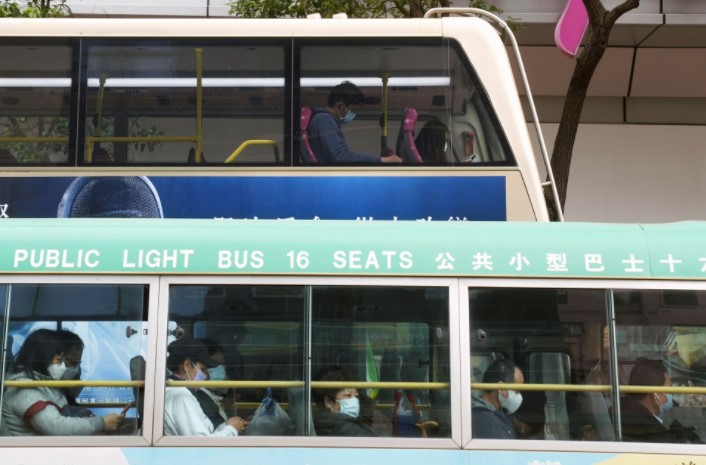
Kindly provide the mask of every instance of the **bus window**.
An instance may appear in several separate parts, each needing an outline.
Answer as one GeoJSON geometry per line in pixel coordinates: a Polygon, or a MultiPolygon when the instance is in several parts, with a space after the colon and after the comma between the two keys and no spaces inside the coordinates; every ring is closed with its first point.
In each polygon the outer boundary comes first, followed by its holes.
{"type": "Polygon", "coordinates": [[[610,393],[612,377],[603,343],[603,330],[606,325],[606,309],[604,292],[596,290],[552,289],[470,289],[469,296],[473,384],[492,383],[486,388],[473,387],[472,432],[475,438],[582,440],[615,440],[615,435],[610,413],[613,402],[610,393]],[[519,382],[511,376],[513,365],[520,369],[525,384],[535,385],[534,389],[519,387],[512,390],[500,390],[492,385],[498,382],[519,382]],[[585,385],[587,389],[565,389],[567,385],[585,385]],[[517,393],[521,394],[521,402],[512,403],[517,393]],[[537,385],[548,385],[539,391],[537,385]]]}
{"type": "Polygon", "coordinates": [[[72,48],[68,45],[62,44],[60,40],[53,40],[51,44],[35,42],[13,43],[4,42],[0,47],[0,54],[4,57],[0,64],[0,166],[8,166],[20,164],[65,164],[70,161],[69,146],[69,113],[71,109],[72,63],[72,48]]]}
{"type": "Polygon", "coordinates": [[[84,163],[89,164],[191,164],[214,163],[275,164],[281,162],[279,152],[284,147],[285,101],[285,48],[275,43],[248,41],[237,43],[121,42],[91,42],[87,44],[87,88],[84,163]]]}
{"type": "Polygon", "coordinates": [[[167,359],[169,373],[166,391],[165,435],[195,435],[197,430],[184,425],[181,421],[200,422],[198,434],[220,436],[235,435],[237,428],[230,424],[232,418],[250,419],[252,427],[245,435],[289,435],[304,434],[305,430],[294,411],[296,407],[302,409],[301,393],[304,385],[304,350],[305,294],[302,286],[214,286],[181,285],[170,287],[170,343],[179,337],[191,337],[203,342],[212,353],[222,349],[222,358],[209,368],[210,382],[186,387],[169,384],[175,381],[194,381],[190,370],[180,371],[178,361],[167,359]],[[277,414],[277,421],[265,426],[253,417],[264,398],[271,398],[287,415],[277,414]],[[174,415],[170,408],[180,401],[198,405],[202,412],[201,417],[184,419],[174,415]],[[181,397],[191,387],[195,390],[185,400],[181,397]]]}
{"type": "Polygon", "coordinates": [[[450,437],[449,359],[448,322],[449,306],[447,289],[414,287],[351,287],[328,286],[312,288],[312,387],[314,429],[317,436],[422,437],[450,437]],[[379,382],[396,383],[394,388],[377,388],[379,382]]]}
{"type": "Polygon", "coordinates": [[[614,292],[616,320],[616,336],[618,361],[625,378],[623,384],[642,389],[638,392],[623,393],[621,399],[622,441],[686,443],[701,443],[706,436],[706,419],[704,415],[706,398],[703,394],[659,392],[664,386],[701,387],[706,386],[706,319],[703,312],[706,301],[706,292],[690,290],[622,290],[614,292]]]}
{"type": "Polygon", "coordinates": [[[1,431],[4,436],[62,435],[67,436],[99,434],[137,434],[141,420],[137,407],[143,402],[140,393],[145,373],[130,373],[131,360],[144,355],[146,340],[145,302],[147,298],[147,286],[104,284],[87,285],[59,284],[14,284],[5,286],[8,305],[4,309],[9,319],[4,394],[3,398],[1,431]],[[35,415],[43,409],[51,409],[41,416],[35,415]],[[65,383],[55,388],[56,380],[65,383]],[[61,416],[71,418],[58,421],[61,416]]]}
{"type": "MultiPolygon", "coordinates": [[[[350,39],[343,43],[324,44],[300,41],[301,75],[299,83],[301,91],[301,108],[325,109],[331,88],[347,80],[359,87],[364,97],[363,105],[357,106],[355,123],[346,125],[343,131],[350,149],[357,152],[379,155],[387,148],[398,153],[408,164],[461,165],[473,163],[482,163],[500,165],[515,163],[481,84],[454,42],[446,40],[386,40],[380,43],[368,40],[357,43],[350,39]],[[402,138],[402,121],[406,114],[406,119],[415,118],[413,132],[418,143],[421,129],[431,121],[448,131],[448,139],[444,133],[438,139],[438,146],[411,142],[419,153],[419,158],[409,159],[404,156],[402,138]]],[[[305,154],[302,161],[311,158],[305,154]]]]}

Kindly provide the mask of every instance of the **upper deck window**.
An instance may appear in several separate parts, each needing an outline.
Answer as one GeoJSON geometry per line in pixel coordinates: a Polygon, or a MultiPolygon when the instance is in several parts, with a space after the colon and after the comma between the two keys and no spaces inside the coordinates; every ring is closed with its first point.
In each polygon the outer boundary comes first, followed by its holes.
{"type": "Polygon", "coordinates": [[[284,145],[285,123],[285,48],[271,41],[212,43],[135,41],[90,43],[87,50],[84,163],[89,164],[221,164],[225,163],[278,164],[281,160],[278,152],[284,145]],[[260,141],[239,153],[235,153],[242,144],[252,140],[260,141]]]}
{"type": "MultiPolygon", "coordinates": [[[[347,143],[352,151],[380,155],[387,147],[403,158],[404,164],[425,165],[458,165],[467,166],[477,164],[496,165],[513,164],[514,160],[483,88],[468,61],[452,42],[440,39],[422,40],[376,40],[349,39],[337,41],[300,40],[300,73],[299,84],[302,108],[326,109],[332,88],[345,81],[355,84],[362,91],[363,99],[356,108],[357,117],[354,123],[345,125],[343,131],[347,143]]],[[[301,159],[305,162],[312,163],[304,153],[301,159]]],[[[333,117],[339,116],[333,109],[333,117]]]]}
{"type": "Polygon", "coordinates": [[[6,43],[0,44],[0,54],[3,58],[0,62],[0,166],[25,165],[65,164],[70,160],[69,144],[72,79],[72,48],[54,40],[52,44],[36,42],[6,43]]]}

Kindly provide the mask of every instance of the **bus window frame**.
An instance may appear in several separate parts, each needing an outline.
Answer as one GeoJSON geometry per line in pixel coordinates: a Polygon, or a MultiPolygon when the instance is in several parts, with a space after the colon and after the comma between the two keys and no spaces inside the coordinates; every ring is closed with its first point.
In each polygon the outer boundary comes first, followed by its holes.
{"type": "MultiPolygon", "coordinates": [[[[282,159],[279,163],[231,164],[216,162],[196,164],[171,162],[163,163],[112,163],[108,166],[140,170],[163,168],[191,168],[195,166],[237,169],[245,167],[253,167],[267,170],[288,168],[292,167],[292,136],[291,131],[293,119],[292,106],[292,81],[293,77],[292,62],[293,39],[289,37],[276,37],[232,36],[219,38],[182,36],[178,37],[145,37],[130,36],[126,37],[104,37],[96,38],[88,37],[76,38],[77,47],[80,48],[80,64],[78,84],[78,107],[73,114],[78,120],[79,130],[76,134],[76,141],[74,166],[86,168],[96,167],[100,170],[106,167],[86,161],[86,129],[88,114],[87,101],[89,93],[88,80],[89,54],[94,47],[122,47],[135,50],[141,47],[192,47],[196,48],[219,47],[279,47],[283,50],[282,77],[284,81],[283,94],[282,137],[282,159]]],[[[241,143],[237,143],[233,147],[234,151],[241,143]]]]}
{"type": "MultiPolygon", "coordinates": [[[[0,284],[6,285],[29,284],[58,284],[91,285],[95,284],[110,285],[130,284],[135,285],[144,285],[148,287],[147,316],[147,358],[152,359],[156,356],[155,352],[157,332],[157,312],[149,310],[158,308],[157,302],[158,296],[159,276],[93,275],[82,276],[74,275],[4,275],[0,280],[0,284]]],[[[125,446],[138,447],[150,446],[153,430],[143,427],[152,423],[152,413],[145,408],[142,432],[138,435],[107,435],[101,434],[86,436],[0,436],[0,449],[10,447],[121,447],[125,446]]],[[[154,394],[154,370],[150,370],[149,362],[145,374],[145,398],[151,398],[154,394]]]]}
{"type": "MultiPolygon", "coordinates": [[[[449,328],[456,328],[459,323],[458,318],[451,309],[457,308],[458,280],[454,278],[424,277],[415,278],[387,277],[383,279],[372,277],[333,277],[305,276],[291,277],[273,276],[237,277],[163,276],[160,281],[158,333],[156,367],[153,425],[153,445],[159,447],[200,446],[257,447],[272,447],[275,437],[277,447],[335,447],[412,449],[417,448],[440,449],[460,449],[461,433],[460,410],[456,410],[451,407],[452,431],[450,438],[393,438],[389,437],[371,438],[342,437],[290,436],[274,436],[208,437],[164,436],[164,408],[166,373],[166,350],[168,337],[167,330],[169,313],[169,290],[171,285],[253,285],[306,286],[415,287],[429,287],[446,288],[449,292],[449,328]]],[[[458,344],[459,332],[449,331],[449,349],[451,406],[461,404],[461,393],[457,388],[460,375],[454,349],[458,344]]]]}
{"type": "MultiPolygon", "coordinates": [[[[459,293],[462,331],[461,346],[461,369],[465,376],[461,380],[461,392],[471,392],[470,312],[468,298],[469,289],[485,288],[490,289],[514,288],[525,289],[592,289],[604,291],[611,290],[652,290],[659,291],[666,290],[677,291],[682,290],[705,291],[703,282],[682,280],[610,279],[540,278],[536,279],[522,278],[459,278],[459,293]]],[[[608,441],[545,440],[507,439],[473,439],[471,433],[471,410],[470,405],[463,404],[463,449],[468,450],[548,451],[608,453],[663,454],[703,455],[703,444],[686,444],[608,441]]]]}

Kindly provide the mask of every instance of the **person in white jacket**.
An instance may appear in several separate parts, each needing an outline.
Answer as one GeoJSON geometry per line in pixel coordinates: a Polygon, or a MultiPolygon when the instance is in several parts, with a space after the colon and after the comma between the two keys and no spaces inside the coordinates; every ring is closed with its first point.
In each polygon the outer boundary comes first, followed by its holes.
{"type": "MultiPolygon", "coordinates": [[[[167,387],[165,397],[165,414],[164,429],[165,435],[192,436],[211,436],[220,437],[237,436],[243,433],[248,423],[240,417],[231,417],[215,429],[205,412],[196,395],[198,388],[176,387],[167,387]]],[[[216,366],[216,362],[210,359],[205,344],[198,340],[184,336],[171,343],[168,348],[167,368],[172,372],[170,379],[189,381],[203,381],[208,379],[208,368],[216,366]]]]}

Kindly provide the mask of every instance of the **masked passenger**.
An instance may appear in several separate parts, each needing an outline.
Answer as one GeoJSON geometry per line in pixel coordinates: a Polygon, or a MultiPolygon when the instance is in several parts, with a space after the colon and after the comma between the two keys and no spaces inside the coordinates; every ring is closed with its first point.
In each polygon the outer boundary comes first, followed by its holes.
{"type": "MultiPolygon", "coordinates": [[[[514,390],[490,390],[484,392],[479,396],[473,396],[472,403],[472,433],[474,438],[497,439],[516,439],[518,435],[516,426],[511,415],[516,412],[522,403],[522,394],[514,390]]],[[[487,368],[482,379],[482,383],[507,383],[524,384],[524,377],[522,372],[512,361],[501,359],[494,362],[487,368]]]]}
{"type": "MultiPolygon", "coordinates": [[[[628,393],[620,402],[622,434],[624,441],[667,443],[703,443],[695,432],[693,428],[686,427],[674,419],[668,428],[665,424],[665,415],[673,406],[672,393],[650,393],[628,393]]],[[[672,382],[662,362],[656,360],[638,359],[630,374],[629,381],[630,386],[672,386],[672,382]]]]}
{"type": "MultiPolygon", "coordinates": [[[[327,388],[315,389],[313,393],[316,404],[316,409],[314,413],[314,425],[317,436],[376,437],[376,433],[359,419],[360,411],[360,403],[358,391],[354,388],[338,388],[327,388]]],[[[334,382],[346,382],[351,380],[339,366],[327,369],[324,373],[317,377],[317,381],[334,382]]]]}
{"type": "Polygon", "coordinates": [[[356,85],[348,81],[345,81],[331,89],[325,108],[314,108],[312,114],[307,131],[311,148],[316,156],[319,163],[329,164],[334,163],[364,163],[368,164],[383,163],[401,163],[402,159],[390,150],[383,157],[353,151],[348,148],[342,129],[342,125],[351,123],[357,115],[353,111],[355,106],[364,103],[364,98],[362,92],[356,85]]]}
{"type": "MultiPolygon", "coordinates": [[[[89,435],[101,432],[115,432],[124,418],[123,414],[110,414],[103,416],[68,416],[61,414],[68,404],[64,389],[49,387],[20,388],[16,387],[8,387],[5,393],[2,408],[2,420],[0,424],[0,434],[14,436],[55,435],[63,436],[70,435],[89,435]]],[[[9,375],[6,379],[14,381],[39,381],[62,380],[68,371],[66,355],[66,331],[57,331],[46,329],[40,329],[29,335],[16,357],[15,373],[9,375]]]]}
{"type": "MultiPolygon", "coordinates": [[[[166,435],[193,436],[236,436],[243,433],[247,425],[246,421],[239,417],[228,418],[219,425],[214,425],[202,406],[206,399],[199,399],[200,387],[167,387],[165,396],[164,431],[166,435]]],[[[209,368],[217,366],[217,362],[213,361],[208,355],[208,351],[204,343],[198,340],[184,336],[171,343],[168,348],[167,368],[172,372],[168,379],[188,381],[205,381],[209,379],[209,368]]]]}

